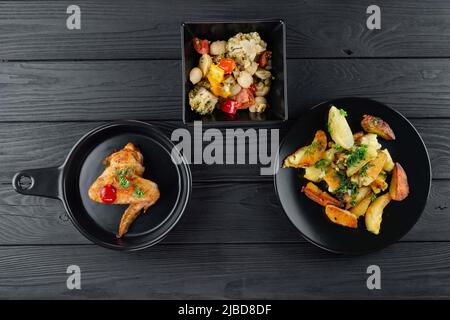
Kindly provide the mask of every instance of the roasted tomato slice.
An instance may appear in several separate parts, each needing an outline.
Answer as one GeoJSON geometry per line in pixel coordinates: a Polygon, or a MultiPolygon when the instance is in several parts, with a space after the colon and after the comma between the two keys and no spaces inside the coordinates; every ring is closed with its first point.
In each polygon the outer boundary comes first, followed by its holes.
{"type": "Polygon", "coordinates": [[[103,203],[108,204],[114,203],[117,197],[115,187],[111,185],[106,185],[102,187],[101,192],[101,198],[103,203]]]}
{"type": "Polygon", "coordinates": [[[208,54],[209,52],[209,41],[207,40],[203,40],[198,38],[194,38],[193,41],[194,49],[200,54],[208,54]]]}
{"type": "Polygon", "coordinates": [[[225,99],[221,104],[220,109],[224,112],[228,114],[232,114],[232,115],[236,114],[237,108],[238,103],[236,101],[229,99],[225,99]]]}
{"type": "Polygon", "coordinates": [[[272,52],[267,50],[260,55],[259,60],[259,66],[262,68],[266,67],[272,55],[272,52]]]}
{"type": "Polygon", "coordinates": [[[238,102],[237,108],[240,109],[246,109],[254,104],[255,104],[255,98],[251,90],[247,88],[242,88],[238,94],[236,98],[237,104],[238,102]]]}
{"type": "Polygon", "coordinates": [[[235,68],[235,62],[233,59],[229,58],[222,58],[219,63],[219,67],[224,70],[225,75],[226,74],[230,74],[235,68]]]}
{"type": "Polygon", "coordinates": [[[252,83],[249,88],[253,95],[255,95],[256,89],[256,84],[254,83],[252,83]]]}

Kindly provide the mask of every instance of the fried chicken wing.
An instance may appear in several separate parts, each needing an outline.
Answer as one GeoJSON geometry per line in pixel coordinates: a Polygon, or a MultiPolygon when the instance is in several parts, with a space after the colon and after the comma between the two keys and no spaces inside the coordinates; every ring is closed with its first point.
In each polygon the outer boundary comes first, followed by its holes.
{"type": "Polygon", "coordinates": [[[126,233],[133,222],[143,210],[144,212],[158,200],[160,196],[158,185],[154,182],[150,180],[142,178],[145,169],[143,165],[143,157],[139,150],[132,143],[128,143],[124,148],[108,156],[104,161],[106,168],[103,172],[90,187],[88,193],[91,200],[101,203],[112,204],[130,204],[122,217],[117,235],[118,239],[126,233]],[[104,196],[108,191],[108,197],[104,196]]]}

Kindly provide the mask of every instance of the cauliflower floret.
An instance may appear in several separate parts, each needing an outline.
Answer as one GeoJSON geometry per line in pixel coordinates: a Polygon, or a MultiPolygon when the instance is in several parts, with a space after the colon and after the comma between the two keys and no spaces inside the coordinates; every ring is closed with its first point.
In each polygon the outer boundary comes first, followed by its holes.
{"type": "Polygon", "coordinates": [[[267,100],[263,97],[261,96],[257,96],[255,99],[255,104],[249,107],[249,111],[251,112],[255,112],[260,113],[265,111],[268,106],[267,100]]]}
{"type": "Polygon", "coordinates": [[[266,48],[267,44],[262,40],[257,32],[252,32],[250,33],[239,33],[229,39],[227,43],[227,54],[230,58],[234,58],[236,62],[241,69],[245,69],[250,67],[257,56],[267,49],[266,48]]]}
{"type": "Polygon", "coordinates": [[[204,87],[202,86],[195,86],[189,93],[189,103],[192,110],[202,115],[211,114],[214,110],[215,106],[218,102],[218,98],[204,87]]]}
{"type": "Polygon", "coordinates": [[[225,58],[225,54],[222,54],[218,55],[212,56],[212,61],[213,63],[218,65],[219,64],[221,59],[225,58]]]}

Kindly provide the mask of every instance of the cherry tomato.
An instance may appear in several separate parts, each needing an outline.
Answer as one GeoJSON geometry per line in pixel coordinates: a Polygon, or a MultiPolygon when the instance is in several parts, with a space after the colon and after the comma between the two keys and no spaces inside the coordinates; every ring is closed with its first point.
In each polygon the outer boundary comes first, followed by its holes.
{"type": "Polygon", "coordinates": [[[256,91],[256,84],[254,83],[252,83],[249,88],[249,89],[252,93],[254,95],[256,91]]]}
{"type": "Polygon", "coordinates": [[[242,88],[238,94],[236,98],[236,100],[238,104],[237,109],[245,109],[255,104],[255,98],[251,90],[247,88],[242,88]]]}
{"type": "Polygon", "coordinates": [[[219,67],[224,70],[225,75],[226,74],[230,74],[235,68],[235,62],[233,59],[229,58],[222,58],[219,63],[219,67]]]}
{"type": "Polygon", "coordinates": [[[207,40],[203,40],[198,38],[194,38],[193,41],[194,49],[200,54],[208,54],[209,52],[209,41],[207,40]]]}
{"type": "Polygon", "coordinates": [[[116,191],[115,187],[111,185],[106,185],[102,187],[101,192],[101,196],[102,202],[106,204],[110,204],[114,202],[116,199],[117,198],[116,191]]]}
{"type": "Polygon", "coordinates": [[[235,101],[230,99],[225,99],[221,104],[220,109],[224,112],[228,114],[236,114],[237,108],[237,104],[239,104],[235,101]]]}
{"type": "Polygon", "coordinates": [[[267,50],[260,55],[259,60],[259,66],[262,68],[266,67],[270,58],[271,58],[272,54],[272,52],[267,50]]]}

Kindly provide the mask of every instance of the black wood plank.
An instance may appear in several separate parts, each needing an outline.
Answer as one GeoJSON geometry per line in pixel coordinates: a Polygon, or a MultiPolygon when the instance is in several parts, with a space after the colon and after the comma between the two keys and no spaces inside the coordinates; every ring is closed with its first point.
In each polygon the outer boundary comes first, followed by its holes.
{"type": "Polygon", "coordinates": [[[169,1],[113,1],[102,2],[92,1],[77,1],[82,13],[81,30],[69,31],[66,27],[66,7],[74,2],[66,1],[0,1],[0,59],[133,59],[137,58],[180,59],[180,24],[184,21],[220,21],[230,19],[241,20],[283,18],[287,24],[287,48],[289,57],[367,57],[450,56],[450,35],[444,31],[449,28],[450,2],[443,0],[421,2],[410,0],[393,3],[387,0],[381,0],[377,2],[382,12],[381,30],[369,31],[366,26],[366,8],[373,3],[367,1],[339,2],[330,0],[310,1],[281,1],[258,0],[214,2],[203,0],[189,1],[177,0],[169,1]]]}
{"type": "MultiPolygon", "coordinates": [[[[0,121],[54,121],[138,119],[149,120],[165,119],[170,120],[181,120],[181,64],[177,61],[117,61],[89,62],[74,62],[20,63],[0,63],[0,121]]],[[[327,59],[321,60],[302,59],[289,61],[288,68],[289,115],[293,120],[314,105],[328,99],[346,96],[359,96],[373,98],[394,107],[409,117],[450,117],[450,69],[449,59],[373,59],[345,60],[327,59]]]]}
{"type": "MultiPolygon", "coordinates": [[[[191,201],[181,221],[162,243],[261,243],[304,242],[303,238],[288,220],[278,202],[272,183],[195,183],[191,201]]],[[[0,245],[21,245],[32,244],[36,245],[59,244],[89,244],[72,225],[59,201],[41,198],[17,195],[8,184],[1,184],[0,189],[0,245]]],[[[416,226],[402,241],[450,241],[450,180],[434,180],[432,190],[425,212],[416,226]]]]}
{"type": "MultiPolygon", "coordinates": [[[[70,150],[77,140],[90,130],[101,124],[96,122],[50,122],[48,123],[1,123],[0,128],[0,162],[2,166],[0,173],[0,182],[9,182],[13,176],[15,172],[26,169],[61,165],[70,150]]],[[[450,119],[414,119],[413,122],[424,139],[428,149],[432,163],[433,177],[437,179],[450,179],[450,154],[448,148],[450,144],[450,119]]],[[[272,181],[272,176],[260,176],[260,165],[191,165],[194,181],[272,181]]],[[[181,122],[160,122],[156,121],[151,123],[157,126],[169,137],[175,128],[183,127],[181,122]]],[[[240,154],[245,153],[248,158],[248,146],[236,143],[235,152],[240,154]]],[[[289,128],[292,122],[286,122],[281,126],[280,140],[289,128]]]]}
{"type": "Polygon", "coordinates": [[[261,299],[340,298],[374,299],[389,298],[450,298],[450,243],[445,243],[394,244],[381,252],[359,257],[348,257],[335,255],[320,251],[309,244],[294,244],[272,245],[260,244],[238,245],[160,245],[138,253],[129,254],[111,251],[93,246],[0,247],[0,298],[34,298],[87,299],[91,298],[112,299],[118,298],[131,299],[246,299],[257,298],[261,299]],[[67,267],[74,264],[81,268],[81,290],[70,290],[66,289],[67,267]],[[381,270],[381,290],[367,290],[367,266],[377,264],[381,270]]]}

